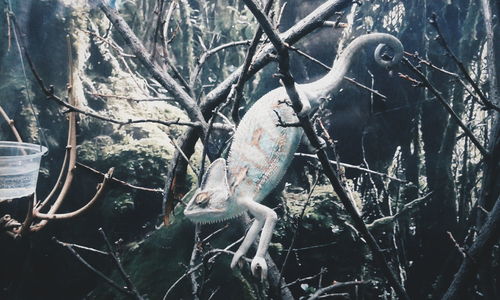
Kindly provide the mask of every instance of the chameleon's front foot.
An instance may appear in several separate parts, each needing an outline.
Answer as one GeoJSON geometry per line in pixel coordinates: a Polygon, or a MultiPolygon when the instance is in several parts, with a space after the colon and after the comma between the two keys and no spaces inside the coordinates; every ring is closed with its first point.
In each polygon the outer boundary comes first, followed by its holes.
{"type": "Polygon", "coordinates": [[[235,254],[234,254],[230,265],[231,269],[234,269],[238,264],[241,267],[241,264],[239,264],[241,262],[241,259],[244,254],[244,253],[240,251],[236,251],[235,254]]]}
{"type": "Polygon", "coordinates": [[[255,277],[259,277],[259,272],[260,270],[260,275],[261,281],[265,281],[267,277],[267,275],[268,267],[264,257],[261,257],[257,256],[255,257],[254,257],[251,263],[251,269],[252,273],[255,277]]]}

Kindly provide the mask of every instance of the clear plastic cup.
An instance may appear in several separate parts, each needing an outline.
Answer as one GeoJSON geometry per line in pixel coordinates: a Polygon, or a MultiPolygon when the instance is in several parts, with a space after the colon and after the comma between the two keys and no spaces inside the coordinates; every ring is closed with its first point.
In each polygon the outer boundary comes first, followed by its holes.
{"type": "Polygon", "coordinates": [[[0,141],[0,201],[28,196],[35,192],[42,155],[47,152],[47,148],[35,144],[14,142],[0,141]]]}

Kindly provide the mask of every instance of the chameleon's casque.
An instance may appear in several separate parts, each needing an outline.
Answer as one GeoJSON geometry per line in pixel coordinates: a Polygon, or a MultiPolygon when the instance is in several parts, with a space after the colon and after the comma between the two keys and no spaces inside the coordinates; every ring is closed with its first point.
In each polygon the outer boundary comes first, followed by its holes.
{"type": "MultiPolygon", "coordinates": [[[[268,248],[277,216],[273,210],[259,203],[272,191],[282,178],[290,165],[303,133],[302,128],[279,126],[283,123],[297,123],[298,119],[292,108],[284,88],[278,88],[262,96],[248,111],[242,119],[235,133],[227,162],[222,158],[215,160],[204,175],[200,186],[188,204],[184,212],[186,216],[195,222],[202,223],[218,222],[236,217],[247,211],[256,217],[244,240],[234,256],[230,266],[234,267],[248,250],[262,229],[258,248],[251,265],[252,272],[256,275],[260,267],[262,280],[267,277],[267,265],[264,258],[268,248]]],[[[379,43],[374,54],[375,59],[381,66],[390,67],[401,60],[404,48],[398,39],[389,34],[375,33],[358,37],[339,55],[330,72],[322,78],[314,82],[306,84],[297,84],[296,88],[303,105],[302,113],[308,113],[310,109],[318,107],[322,100],[338,90],[339,85],[348,69],[355,53],[364,46],[371,43],[379,43]],[[392,49],[394,54],[392,58],[387,59],[380,54],[384,44],[392,49]]]]}

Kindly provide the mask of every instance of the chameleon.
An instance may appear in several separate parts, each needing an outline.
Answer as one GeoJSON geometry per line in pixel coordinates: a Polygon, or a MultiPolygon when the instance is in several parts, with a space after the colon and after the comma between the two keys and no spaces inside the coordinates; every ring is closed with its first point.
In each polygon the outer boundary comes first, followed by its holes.
{"type": "MultiPolygon", "coordinates": [[[[303,135],[303,129],[299,126],[283,126],[283,124],[298,122],[298,118],[293,109],[284,87],[279,87],[267,93],[254,103],[243,117],[234,134],[227,160],[220,158],[213,161],[203,176],[200,185],[193,194],[184,211],[185,216],[196,223],[211,223],[223,221],[238,217],[247,211],[255,218],[240,246],[232,258],[231,268],[234,268],[245,254],[261,232],[259,243],[254,257],[251,262],[251,270],[253,275],[258,277],[260,272],[261,281],[266,279],[268,269],[265,257],[278,217],[274,210],[260,203],[280,182],[289,168],[303,135]]],[[[338,91],[341,82],[357,52],[368,44],[378,44],[374,52],[374,60],[383,67],[389,67],[399,62],[403,54],[403,46],[399,40],[390,34],[380,33],[373,33],[360,36],[353,40],[336,59],[331,70],[323,77],[313,82],[304,84],[295,84],[303,107],[299,114],[307,114],[315,109],[330,95],[338,91]],[[393,49],[393,58],[381,55],[385,45],[393,49]]]]}

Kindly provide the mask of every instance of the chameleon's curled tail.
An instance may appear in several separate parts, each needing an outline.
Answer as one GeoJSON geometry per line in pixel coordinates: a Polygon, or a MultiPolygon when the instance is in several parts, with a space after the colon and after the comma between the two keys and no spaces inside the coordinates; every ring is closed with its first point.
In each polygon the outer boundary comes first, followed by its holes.
{"type": "Polygon", "coordinates": [[[399,62],[403,55],[403,46],[399,40],[392,35],[384,33],[372,33],[370,34],[362,35],[353,40],[336,59],[331,70],[322,78],[314,82],[309,84],[311,88],[317,92],[321,98],[337,91],[343,78],[348,71],[355,54],[362,48],[369,44],[378,43],[378,45],[374,52],[374,60],[380,65],[384,67],[389,67],[399,62]],[[388,59],[382,55],[382,49],[386,46],[391,48],[393,52],[392,58],[388,59]]]}

